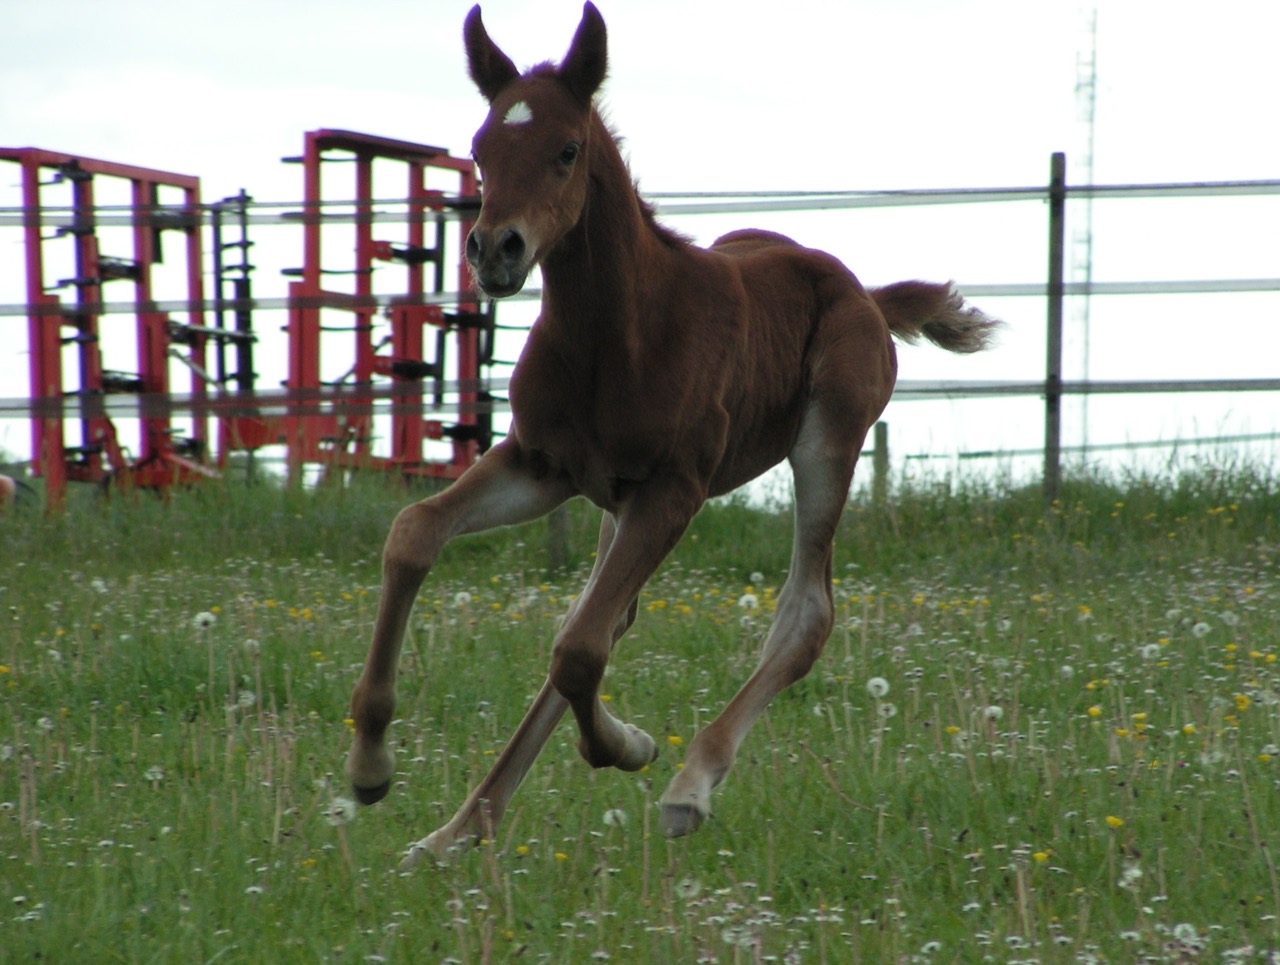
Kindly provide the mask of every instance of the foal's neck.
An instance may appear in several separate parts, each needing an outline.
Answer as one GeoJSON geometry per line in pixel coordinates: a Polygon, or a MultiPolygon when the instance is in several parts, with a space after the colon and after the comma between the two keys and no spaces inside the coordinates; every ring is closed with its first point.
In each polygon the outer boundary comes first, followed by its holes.
{"type": "Polygon", "coordinates": [[[549,322],[563,327],[576,339],[594,341],[600,338],[629,342],[638,337],[643,303],[663,284],[664,253],[668,251],[635,188],[632,177],[612,134],[593,110],[588,178],[588,194],[578,223],[556,246],[543,261],[543,316],[549,322]]]}

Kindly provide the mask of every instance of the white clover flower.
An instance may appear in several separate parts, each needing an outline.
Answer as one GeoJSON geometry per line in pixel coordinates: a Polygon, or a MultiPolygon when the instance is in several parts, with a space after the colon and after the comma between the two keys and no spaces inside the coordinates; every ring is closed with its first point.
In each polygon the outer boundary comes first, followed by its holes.
{"type": "Polygon", "coordinates": [[[194,616],[192,621],[193,627],[199,631],[207,630],[212,627],[217,621],[217,615],[210,611],[201,611],[194,616]]]}
{"type": "Polygon", "coordinates": [[[866,690],[873,698],[880,699],[886,696],[889,692],[890,686],[887,680],[882,677],[872,677],[866,683],[866,690]]]}
{"type": "Polygon", "coordinates": [[[326,823],[335,827],[339,827],[351,822],[356,814],[356,805],[354,801],[348,798],[339,796],[333,798],[323,812],[326,823]]]}
{"type": "Polygon", "coordinates": [[[1117,886],[1122,889],[1133,891],[1137,890],[1144,874],[1139,864],[1134,861],[1126,862],[1122,869],[1120,877],[1117,882],[1117,886]]]}

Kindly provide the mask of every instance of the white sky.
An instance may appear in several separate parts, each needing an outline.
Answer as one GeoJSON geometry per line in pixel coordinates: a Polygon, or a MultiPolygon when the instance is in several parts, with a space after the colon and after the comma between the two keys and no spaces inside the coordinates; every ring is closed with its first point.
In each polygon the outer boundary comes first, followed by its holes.
{"type": "MultiPolygon", "coordinates": [[[[1083,149],[1074,88],[1086,36],[1075,0],[938,0],[754,3],[749,0],[600,0],[610,34],[610,76],[602,101],[644,190],[864,189],[1032,185],[1046,181],[1051,151],[1083,149]]],[[[460,34],[469,3],[450,0],[111,0],[0,0],[0,145],[44,148],[200,176],[206,202],[246,189],[259,201],[300,198],[301,170],[279,160],[301,151],[303,131],[343,128],[442,146],[464,156],[485,107],[467,78],[460,34]]],[[[1220,0],[1214,4],[1115,0],[1098,4],[1096,183],[1280,178],[1280,5],[1268,0],[1220,0]]],[[[1044,209],[1030,204],[1016,211],[986,207],[682,220],[675,225],[707,242],[723,229],[753,222],[835,251],[870,285],[913,276],[976,282],[1032,281],[1044,277],[1044,209]]],[[[1280,352],[1280,307],[1275,296],[1187,296],[1175,303],[1130,297],[1095,301],[1090,373],[1099,379],[1273,375],[1280,352]],[[1218,333],[1232,320],[1235,339],[1180,350],[1207,316],[1218,333]],[[1159,351],[1152,351],[1152,325],[1162,325],[1159,351]]],[[[1095,279],[1280,276],[1280,206],[1274,197],[1230,202],[1118,202],[1095,206],[1095,279]]],[[[1003,348],[980,359],[956,359],[928,348],[902,351],[902,378],[1036,378],[1043,365],[1043,304],[999,299],[989,307],[1012,323],[1003,348]]],[[[1035,402],[945,404],[902,442],[904,453],[942,446],[1037,445],[1041,415],[1035,402]],[[1031,434],[990,442],[974,424],[1015,423],[1031,434]]],[[[581,13],[578,0],[492,0],[482,6],[490,33],[521,67],[563,55],[581,13]]],[[[1169,399],[1147,425],[1124,424],[1124,402],[1106,441],[1277,428],[1272,406],[1263,398],[1230,400],[1210,413],[1198,397],[1188,422],[1169,399]]],[[[18,233],[0,228],[0,302],[23,301],[18,233]]],[[[0,398],[27,394],[23,353],[0,350],[0,398]]],[[[26,424],[0,420],[0,450],[26,452],[26,424]]],[[[256,278],[258,295],[284,294],[275,265],[256,278]]],[[[0,205],[12,205],[17,166],[0,173],[0,205]]],[[[918,419],[908,401],[888,410],[895,427],[918,419]]],[[[25,320],[0,317],[20,335],[8,345],[25,342],[25,320]]]]}

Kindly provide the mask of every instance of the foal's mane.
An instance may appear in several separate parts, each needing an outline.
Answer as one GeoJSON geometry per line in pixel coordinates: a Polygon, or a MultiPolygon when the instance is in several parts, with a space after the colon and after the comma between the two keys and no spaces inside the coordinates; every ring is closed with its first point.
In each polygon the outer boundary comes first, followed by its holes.
{"type": "MultiPolygon", "coordinates": [[[[621,167],[633,193],[644,224],[662,244],[670,248],[688,247],[693,242],[690,237],[658,221],[654,204],[646,200],[640,192],[638,179],[633,176],[628,162],[622,151],[623,138],[607,118],[605,110],[597,102],[592,105],[593,127],[605,134],[608,143],[612,144],[612,152],[605,148],[605,157],[621,167]]],[[[533,67],[526,73],[525,77],[554,77],[558,71],[557,64],[547,61],[533,67]]],[[[605,183],[597,168],[591,177],[598,186],[605,183]]]]}

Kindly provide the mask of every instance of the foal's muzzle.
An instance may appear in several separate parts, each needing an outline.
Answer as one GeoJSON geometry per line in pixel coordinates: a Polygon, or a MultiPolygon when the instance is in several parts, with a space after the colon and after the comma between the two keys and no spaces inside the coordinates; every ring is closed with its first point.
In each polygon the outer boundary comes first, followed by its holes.
{"type": "Polygon", "coordinates": [[[476,226],[468,235],[465,251],[466,259],[473,271],[478,285],[486,295],[496,298],[506,297],[518,293],[525,283],[530,267],[527,246],[523,237],[516,229],[509,227],[503,229],[495,235],[476,226]]]}

